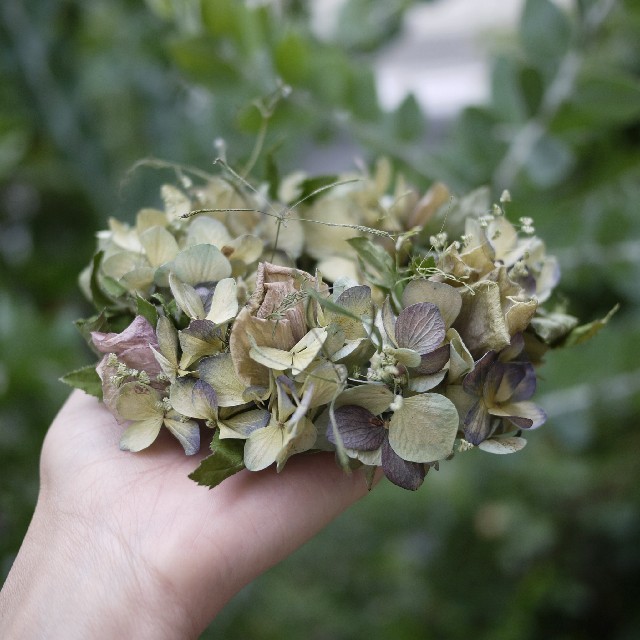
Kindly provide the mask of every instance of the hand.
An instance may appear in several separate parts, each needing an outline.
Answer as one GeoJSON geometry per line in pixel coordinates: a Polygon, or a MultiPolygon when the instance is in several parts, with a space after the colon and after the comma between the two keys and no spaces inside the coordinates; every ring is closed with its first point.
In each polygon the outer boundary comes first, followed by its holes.
{"type": "Polygon", "coordinates": [[[272,468],[258,473],[242,471],[211,490],[197,485],[187,477],[206,453],[186,458],[173,438],[164,433],[148,450],[135,454],[119,451],[118,442],[123,428],[96,399],[75,391],[54,421],[44,442],[41,461],[41,489],[33,521],[0,597],[0,636],[10,638],[196,638],[227,601],[247,583],[295,550],[368,490],[361,472],[346,475],[336,465],[330,453],[293,457],[279,475],[272,468]]]}

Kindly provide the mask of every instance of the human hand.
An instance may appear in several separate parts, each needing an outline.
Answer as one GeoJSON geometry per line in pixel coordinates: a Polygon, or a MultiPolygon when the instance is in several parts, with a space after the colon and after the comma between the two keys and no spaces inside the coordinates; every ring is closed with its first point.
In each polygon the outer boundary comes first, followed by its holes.
{"type": "Polygon", "coordinates": [[[246,584],[300,546],[367,491],[364,477],[358,472],[348,475],[338,468],[330,453],[293,457],[280,475],[273,468],[257,473],[242,471],[211,490],[197,485],[186,476],[198,465],[198,458],[184,456],[170,436],[164,433],[150,449],[134,454],[118,450],[122,428],[96,399],[75,391],[54,421],[46,437],[41,457],[41,489],[33,521],[0,597],[0,636],[10,638],[196,638],[227,601],[246,584]]]}

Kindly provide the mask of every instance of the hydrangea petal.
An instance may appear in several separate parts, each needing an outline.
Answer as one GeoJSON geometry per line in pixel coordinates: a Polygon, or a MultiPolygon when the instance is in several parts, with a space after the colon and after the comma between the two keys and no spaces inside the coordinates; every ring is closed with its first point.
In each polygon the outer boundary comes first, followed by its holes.
{"type": "Polygon", "coordinates": [[[450,348],[449,344],[445,344],[431,352],[421,355],[420,363],[414,370],[413,374],[423,375],[427,375],[435,373],[441,370],[446,365],[450,358],[450,348]]]}
{"type": "Polygon", "coordinates": [[[445,326],[437,306],[430,303],[417,303],[406,308],[399,314],[395,326],[395,337],[399,346],[415,350],[421,354],[428,353],[440,346],[445,336],[445,326]]]}
{"type": "Polygon", "coordinates": [[[472,444],[477,445],[484,440],[489,437],[492,431],[492,423],[491,416],[482,400],[477,400],[471,407],[464,420],[464,429],[465,439],[472,444]]]}
{"type": "Polygon", "coordinates": [[[470,352],[476,357],[491,350],[499,351],[510,344],[511,337],[508,331],[502,311],[499,286],[496,282],[488,281],[481,281],[471,286],[471,290],[462,293],[463,301],[461,312],[454,325],[470,352]]]}
{"type": "Polygon", "coordinates": [[[478,448],[486,452],[497,454],[509,454],[519,451],[525,447],[527,443],[526,439],[519,437],[501,437],[499,438],[492,438],[485,440],[478,445],[478,448]]]}
{"type": "Polygon", "coordinates": [[[335,404],[336,408],[341,406],[354,404],[362,407],[366,407],[373,415],[379,415],[386,411],[394,398],[394,394],[385,384],[373,383],[371,384],[365,384],[347,389],[341,393],[336,400],[335,404]]]}
{"type": "Polygon", "coordinates": [[[547,416],[544,410],[533,402],[525,401],[514,402],[496,407],[489,408],[489,413],[496,416],[506,417],[508,419],[520,428],[534,429],[542,425],[546,421],[547,416]]]}
{"type": "Polygon", "coordinates": [[[237,288],[236,281],[232,278],[224,278],[217,283],[213,295],[210,308],[206,318],[207,319],[218,325],[228,322],[236,316],[239,308],[237,296],[237,288]]]}
{"type": "Polygon", "coordinates": [[[381,449],[381,463],[385,476],[394,484],[408,490],[417,490],[423,483],[426,473],[424,464],[404,460],[393,450],[386,438],[381,449]]]}
{"type": "Polygon", "coordinates": [[[140,240],[145,252],[150,265],[155,268],[174,259],[179,251],[178,245],[173,235],[166,229],[162,226],[154,226],[144,231],[140,236],[140,240]]]}
{"type": "Polygon", "coordinates": [[[136,381],[125,383],[120,389],[116,403],[116,409],[119,415],[128,420],[133,420],[140,421],[158,417],[162,418],[164,411],[161,405],[161,397],[158,391],[150,386],[136,381]]]}
{"type": "Polygon", "coordinates": [[[409,282],[403,293],[402,299],[403,307],[407,307],[414,304],[422,302],[428,302],[437,305],[444,322],[447,327],[451,326],[459,314],[462,306],[462,298],[460,292],[455,288],[445,283],[436,282],[425,279],[417,279],[409,282]]]}
{"type": "MultiPolygon", "coordinates": [[[[336,305],[342,307],[349,313],[358,317],[371,317],[372,309],[371,288],[365,285],[359,285],[345,290],[335,301],[336,305]]],[[[327,321],[335,323],[343,329],[346,339],[353,340],[366,337],[367,332],[363,324],[352,317],[335,312],[331,312],[327,314],[327,321]]]]}
{"type": "Polygon", "coordinates": [[[202,380],[197,380],[191,377],[183,377],[177,379],[171,386],[169,399],[174,410],[183,415],[192,418],[215,421],[217,417],[217,396],[214,389],[207,383],[202,380]]]}
{"type": "Polygon", "coordinates": [[[262,429],[258,429],[251,433],[245,443],[244,454],[244,463],[247,469],[251,471],[259,471],[266,468],[274,463],[284,444],[284,431],[282,427],[273,422],[262,429]]]}
{"type": "Polygon", "coordinates": [[[165,418],[164,423],[167,428],[178,440],[182,446],[186,455],[194,455],[200,450],[200,429],[198,423],[192,420],[184,421],[177,419],[165,418]]]}
{"type": "MultiPolygon", "coordinates": [[[[334,413],[337,427],[345,447],[351,449],[371,451],[379,448],[385,438],[386,432],[382,420],[363,407],[356,405],[346,405],[336,409],[334,413]]],[[[327,430],[327,439],[335,445],[335,437],[330,424],[327,430]]]]}
{"type": "Polygon", "coordinates": [[[480,396],[483,392],[484,387],[487,376],[497,358],[497,354],[493,351],[489,351],[476,363],[474,369],[466,375],[463,381],[463,387],[466,392],[473,395],[480,396]]]}
{"type": "Polygon", "coordinates": [[[450,349],[449,372],[448,383],[452,384],[457,382],[474,368],[474,361],[472,356],[464,343],[455,329],[450,329],[447,333],[447,338],[449,339],[450,349]]]}
{"type": "Polygon", "coordinates": [[[186,238],[185,246],[193,246],[201,244],[212,245],[220,249],[231,241],[231,235],[223,223],[215,219],[202,214],[191,221],[188,228],[186,238]]]}
{"type": "Polygon", "coordinates": [[[230,407],[245,404],[244,394],[246,386],[237,375],[231,355],[228,353],[224,353],[202,359],[198,366],[198,373],[201,379],[207,382],[216,392],[219,407],[230,407]]]}
{"type": "Polygon", "coordinates": [[[206,316],[202,300],[194,288],[190,285],[180,280],[174,273],[169,273],[169,284],[171,291],[180,310],[186,314],[189,318],[196,319],[202,319],[206,316]]]}
{"type": "Polygon", "coordinates": [[[208,244],[199,244],[187,248],[180,252],[176,257],[173,264],[173,272],[181,281],[193,286],[205,282],[216,282],[231,275],[231,266],[228,260],[215,246],[208,244]]]}
{"type": "Polygon", "coordinates": [[[150,446],[156,439],[160,431],[163,421],[163,415],[158,415],[147,419],[135,422],[128,427],[122,435],[119,446],[121,450],[134,452],[138,452],[150,446]]]}
{"type": "Polygon", "coordinates": [[[223,420],[219,420],[218,425],[220,429],[220,438],[239,438],[246,439],[256,430],[266,427],[269,423],[271,416],[268,410],[260,409],[252,409],[223,420]]]}
{"type": "Polygon", "coordinates": [[[446,457],[452,452],[459,421],[457,410],[451,401],[443,395],[435,393],[426,393],[403,399],[402,405],[392,416],[389,426],[389,443],[396,453],[405,460],[415,462],[432,462],[446,457]]]}

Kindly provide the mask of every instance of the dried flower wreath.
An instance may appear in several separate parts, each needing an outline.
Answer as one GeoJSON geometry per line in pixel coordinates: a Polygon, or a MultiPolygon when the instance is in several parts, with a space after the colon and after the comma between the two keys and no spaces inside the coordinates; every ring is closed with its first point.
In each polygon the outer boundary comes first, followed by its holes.
{"type": "Polygon", "coordinates": [[[535,234],[531,218],[508,221],[509,193],[491,207],[487,189],[456,200],[442,184],[434,184],[422,198],[399,177],[393,182],[389,163],[382,159],[372,171],[339,176],[309,177],[300,172],[255,188],[221,160],[222,175],[211,176],[176,166],[179,186],[162,187],[163,210],[142,208],[132,226],[111,219],[108,230],[98,233],[98,252],[81,276],[81,286],[100,313],[77,324],[101,361],[69,374],[62,380],[97,396],[124,427],[120,448],[134,452],[150,447],[163,427],[171,431],[189,456],[199,451],[203,432],[212,435],[211,452],[189,477],[211,487],[243,468],[256,472],[275,464],[280,471],[291,455],[332,450],[343,469],[364,467],[369,481],[378,466],[395,485],[415,491],[429,469],[473,446],[490,453],[512,453],[525,447],[523,432],[541,426],[547,415],[531,400],[537,384],[535,371],[547,349],[582,342],[600,329],[609,317],[582,326],[564,311],[543,309],[559,279],[558,263],[535,234]]]}

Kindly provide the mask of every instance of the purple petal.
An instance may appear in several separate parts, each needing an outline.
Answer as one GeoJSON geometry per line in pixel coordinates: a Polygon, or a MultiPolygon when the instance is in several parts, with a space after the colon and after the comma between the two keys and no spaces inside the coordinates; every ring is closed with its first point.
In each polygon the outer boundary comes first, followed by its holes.
{"type": "Polygon", "coordinates": [[[195,405],[199,405],[201,402],[211,407],[214,411],[218,408],[217,395],[213,387],[203,380],[198,379],[195,384],[191,394],[195,405]]]}
{"type": "Polygon", "coordinates": [[[496,363],[492,369],[485,384],[485,399],[488,399],[487,393],[492,394],[490,402],[504,403],[510,399],[518,386],[522,383],[526,376],[527,368],[524,363],[507,363],[509,364],[496,363]],[[493,370],[500,371],[501,375],[499,380],[491,381],[493,370]],[[490,392],[488,388],[492,383],[494,385],[490,392]]]}
{"type": "Polygon", "coordinates": [[[503,362],[514,360],[523,350],[525,345],[522,333],[518,333],[512,336],[510,345],[501,350],[498,358],[503,362]]]}
{"type": "Polygon", "coordinates": [[[121,334],[113,333],[91,332],[92,341],[98,351],[105,354],[115,353],[119,360],[125,363],[128,367],[143,370],[152,375],[160,374],[161,369],[150,347],[158,349],[158,343],[155,331],[149,322],[142,316],[137,316],[121,334]]]}
{"type": "Polygon", "coordinates": [[[518,402],[526,400],[532,397],[536,389],[536,377],[534,368],[530,363],[526,363],[521,365],[525,372],[525,374],[522,379],[515,388],[509,399],[513,402],[518,402]]]}
{"type": "Polygon", "coordinates": [[[491,367],[497,359],[497,355],[495,351],[489,351],[475,363],[474,369],[466,375],[463,381],[463,388],[467,393],[478,396],[482,395],[486,378],[491,367]]]}
{"type": "MultiPolygon", "coordinates": [[[[383,425],[383,421],[364,408],[357,405],[345,405],[335,410],[335,416],[336,424],[345,448],[367,451],[371,451],[380,447],[386,435],[386,430],[383,425]]],[[[327,430],[327,438],[335,445],[332,427],[329,423],[327,430]]]]}
{"type": "Polygon", "coordinates": [[[399,347],[412,349],[421,354],[432,352],[444,341],[446,330],[444,322],[437,306],[430,303],[425,302],[411,305],[402,311],[396,320],[395,329],[395,337],[399,347]]]}
{"type": "Polygon", "coordinates": [[[426,475],[425,466],[423,463],[410,462],[406,461],[396,454],[391,447],[386,437],[382,445],[382,466],[385,476],[394,484],[408,490],[417,490],[422,484],[426,475]]]}
{"type": "Polygon", "coordinates": [[[421,356],[421,361],[420,365],[412,370],[415,373],[421,375],[429,375],[440,371],[450,359],[450,344],[445,344],[434,351],[421,356]]]}
{"type": "Polygon", "coordinates": [[[534,429],[540,426],[546,421],[547,417],[545,411],[533,402],[525,401],[520,402],[514,402],[497,407],[490,408],[489,412],[493,415],[504,417],[520,428],[534,429]]]}
{"type": "Polygon", "coordinates": [[[464,428],[465,439],[473,445],[477,445],[491,435],[492,429],[492,419],[483,401],[479,399],[471,408],[465,417],[464,428]]]}

